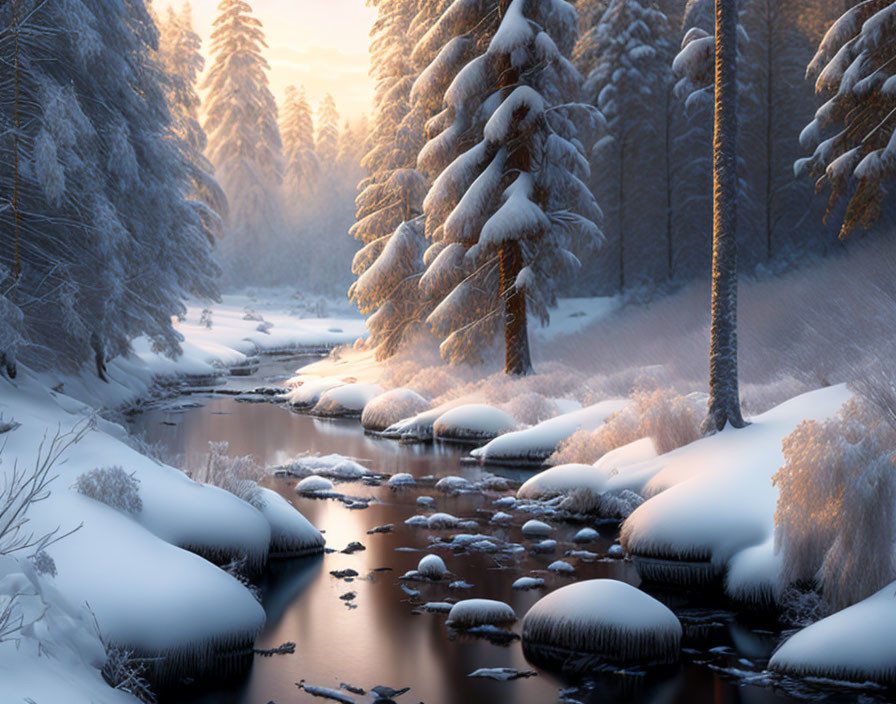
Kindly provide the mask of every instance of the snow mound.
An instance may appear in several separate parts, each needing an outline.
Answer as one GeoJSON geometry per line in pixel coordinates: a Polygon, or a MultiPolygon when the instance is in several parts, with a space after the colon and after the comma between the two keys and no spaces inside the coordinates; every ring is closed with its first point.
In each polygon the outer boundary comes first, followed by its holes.
{"type": "Polygon", "coordinates": [[[637,466],[641,481],[645,482],[640,493],[649,498],[633,512],[623,525],[620,540],[626,551],[632,555],[643,580],[687,585],[719,583],[731,559],[744,549],[765,543],[773,534],[778,491],[770,479],[784,463],[781,443],[803,420],[832,418],[851,396],[844,384],[803,394],[751,419],[751,425],[741,429],[729,428],[637,466]]]}
{"type": "Polygon", "coordinates": [[[429,579],[438,580],[445,576],[447,572],[447,568],[442,558],[436,555],[427,555],[418,562],[417,572],[422,576],[429,579]]]}
{"type": "Polygon", "coordinates": [[[388,486],[395,488],[410,486],[417,484],[414,478],[410,473],[398,473],[391,476],[388,481],[388,486]]]}
{"type": "Polygon", "coordinates": [[[769,663],[769,670],[790,675],[862,682],[870,681],[889,686],[896,684],[896,641],[893,637],[893,629],[896,622],[896,581],[870,597],[811,625],[795,634],[776,651],[769,663]]]}
{"type": "MultiPolygon", "coordinates": [[[[542,500],[563,496],[567,499],[562,505],[565,509],[579,513],[596,513],[602,516],[614,518],[627,517],[641,501],[631,502],[628,498],[642,488],[645,481],[643,470],[646,463],[658,456],[652,438],[643,438],[610,451],[598,460],[594,465],[576,464],[562,464],[542,471],[525,482],[516,493],[519,499],[542,500]]],[[[653,476],[648,466],[648,478],[653,476]]]]}
{"type": "Polygon", "coordinates": [[[299,494],[313,494],[324,491],[331,491],[334,487],[333,481],[318,475],[310,475],[297,483],[295,487],[295,492],[299,494]]]}
{"type": "Polygon", "coordinates": [[[663,664],[676,662],[679,658],[682,627],[674,613],[661,603],[627,583],[614,580],[601,579],[580,582],[562,587],[541,598],[525,615],[522,625],[523,652],[537,660],[565,659],[570,655],[588,654],[602,661],[615,664],[663,664]]]}
{"type": "Polygon", "coordinates": [[[579,430],[593,430],[600,426],[613,414],[626,407],[628,400],[608,400],[582,409],[570,412],[542,422],[530,428],[506,433],[494,439],[484,446],[473,450],[471,454],[484,462],[495,463],[512,463],[526,462],[539,463],[552,454],[558,444],[579,430]]]}
{"type": "Polygon", "coordinates": [[[382,393],[368,401],[364,407],[361,416],[361,423],[365,430],[376,432],[381,432],[403,419],[412,417],[428,409],[430,404],[425,398],[410,389],[400,388],[382,393]]]}
{"type": "Polygon", "coordinates": [[[267,488],[260,488],[259,500],[261,513],[268,521],[271,527],[271,538],[270,557],[292,557],[316,554],[323,551],[325,541],[321,533],[294,507],[279,494],[267,488]]]}
{"type": "Polygon", "coordinates": [[[448,410],[437,418],[433,426],[433,434],[436,439],[445,441],[472,442],[491,439],[515,429],[519,425],[513,417],[504,411],[484,404],[465,404],[448,410]]]}
{"type": "Polygon", "coordinates": [[[376,384],[360,384],[356,383],[335,387],[323,392],[311,410],[311,414],[332,417],[351,416],[359,416],[370,401],[382,393],[382,388],[376,384]]]}
{"type": "Polygon", "coordinates": [[[497,625],[513,623],[517,620],[516,614],[508,604],[496,600],[476,598],[457,602],[449,612],[446,624],[451,627],[459,629],[466,629],[484,625],[497,625]]]}

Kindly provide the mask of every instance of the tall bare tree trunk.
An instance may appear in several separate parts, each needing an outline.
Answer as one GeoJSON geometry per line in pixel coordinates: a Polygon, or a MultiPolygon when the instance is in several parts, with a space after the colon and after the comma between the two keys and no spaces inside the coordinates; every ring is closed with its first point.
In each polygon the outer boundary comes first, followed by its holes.
{"type": "Polygon", "coordinates": [[[21,273],[21,267],[19,247],[19,132],[20,125],[19,114],[19,41],[18,10],[16,0],[12,0],[11,7],[12,14],[11,19],[14,38],[14,62],[13,73],[14,87],[13,118],[14,128],[13,139],[14,163],[12,204],[14,225],[13,229],[14,253],[13,280],[17,281],[21,273]]]}
{"type": "Polygon", "coordinates": [[[714,213],[713,236],[712,309],[710,363],[710,394],[708,414],[704,424],[704,432],[720,431],[728,424],[737,428],[744,426],[739,400],[737,352],[737,210],[738,191],[737,170],[737,0],[716,0],[715,118],[714,123],[714,213]]]}
{"type": "Polygon", "coordinates": [[[512,240],[504,243],[500,250],[500,281],[501,295],[504,302],[505,344],[505,374],[524,375],[530,373],[532,369],[527,329],[526,305],[525,292],[515,286],[516,278],[523,266],[522,250],[518,241],[512,240]]]}

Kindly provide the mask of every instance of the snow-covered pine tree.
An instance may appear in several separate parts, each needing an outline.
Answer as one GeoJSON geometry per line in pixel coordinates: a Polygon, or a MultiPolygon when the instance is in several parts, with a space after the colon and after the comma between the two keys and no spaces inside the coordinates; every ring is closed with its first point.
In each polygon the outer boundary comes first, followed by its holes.
{"type": "Polygon", "coordinates": [[[672,112],[670,102],[672,83],[670,65],[673,52],[667,18],[653,3],[639,0],[612,0],[595,25],[582,35],[576,45],[574,59],[578,68],[587,72],[582,91],[582,100],[598,107],[608,121],[608,133],[595,144],[591,152],[592,188],[608,219],[604,227],[608,240],[600,268],[603,278],[613,278],[620,291],[629,285],[659,281],[673,272],[673,252],[671,210],[671,178],[670,149],[672,112]]]}
{"type": "Polygon", "coordinates": [[[322,168],[325,172],[332,172],[335,167],[336,158],[338,153],[339,129],[339,114],[336,108],[335,101],[331,94],[327,93],[322,100],[318,110],[317,119],[317,128],[315,150],[322,168]]]}
{"type": "Polygon", "coordinates": [[[223,190],[213,175],[213,167],[204,154],[207,144],[206,135],[199,122],[199,109],[202,103],[197,91],[198,77],[205,67],[205,60],[201,52],[201,38],[193,29],[192,8],[186,1],[178,13],[169,5],[164,21],[160,22],[159,59],[168,76],[166,96],[172,119],[172,128],[186,149],[185,155],[191,167],[191,177],[193,184],[193,192],[190,197],[206,225],[210,237],[221,233],[222,217],[226,215],[227,201],[223,190]]]}
{"type": "Polygon", "coordinates": [[[593,197],[583,182],[589,171],[577,133],[577,118],[594,123],[596,110],[575,102],[582,79],[567,58],[577,35],[575,9],[565,1],[500,0],[496,6],[474,0],[458,0],[448,7],[421,43],[441,42],[444,46],[423,75],[432,85],[414,86],[424,93],[441,84],[445,75],[455,75],[444,94],[445,109],[429,121],[432,138],[418,156],[418,165],[424,172],[438,175],[424,202],[427,230],[438,249],[421,282],[424,288],[450,290],[427,319],[442,341],[442,354],[451,361],[479,358],[495,331],[504,328],[505,373],[526,375],[531,369],[527,328],[527,309],[546,321],[559,279],[570,273],[577,261],[568,250],[570,243],[581,238],[597,239],[600,233],[593,221],[600,215],[593,197]],[[455,74],[458,57],[469,50],[476,56],[455,74]]]}
{"type": "Polygon", "coordinates": [[[371,31],[372,75],[376,83],[373,127],[370,137],[370,148],[362,162],[369,174],[360,184],[355,224],[349,232],[364,244],[353,261],[353,272],[359,277],[349,290],[349,296],[369,318],[370,342],[378,358],[390,357],[418,326],[424,317],[423,302],[418,285],[423,269],[424,242],[422,224],[414,221],[421,213],[426,187],[423,177],[416,169],[416,155],[423,142],[423,121],[411,115],[410,92],[419,67],[412,58],[414,39],[431,25],[422,15],[433,5],[432,1],[377,0],[378,17],[371,31]]]}
{"type": "Polygon", "coordinates": [[[877,220],[888,194],[888,187],[896,178],[896,26],[896,2],[892,0],[865,0],[847,11],[828,30],[808,68],[807,75],[816,79],[816,91],[828,99],[800,136],[804,147],[815,149],[812,156],[797,162],[796,171],[818,176],[818,187],[831,186],[828,213],[842,197],[848,200],[841,230],[841,238],[860,225],[867,228],[877,220]]]}
{"type": "Polygon", "coordinates": [[[304,85],[297,90],[294,86],[289,86],[286,90],[280,127],[284,156],[284,189],[290,202],[300,202],[311,194],[319,186],[320,167],[315,150],[313,117],[310,106],[306,98],[304,85]]]}
{"type": "Polygon", "coordinates": [[[266,45],[261,22],[253,16],[251,7],[242,0],[221,0],[211,37],[212,65],[202,84],[206,91],[204,128],[208,137],[207,155],[214,167],[230,203],[228,226],[237,236],[229,244],[241,260],[261,239],[280,229],[281,204],[279,194],[282,177],[282,146],[277,120],[277,106],[269,87],[267,72],[269,67],[261,52],[266,45]]]}
{"type": "MultiPolygon", "coordinates": [[[[0,308],[0,347],[9,361],[9,325],[22,359],[32,366],[76,369],[93,357],[98,373],[104,374],[106,358],[127,352],[134,336],[148,334],[162,352],[177,353],[180,338],[170,325],[171,316],[184,312],[183,295],[216,296],[216,268],[202,222],[186,199],[192,188],[185,146],[173,131],[166,101],[165,73],[156,61],[158,32],[143,3],[110,3],[100,0],[69,0],[64,3],[19,0],[0,4],[0,27],[18,26],[15,32],[0,31],[0,55],[5,66],[18,65],[19,71],[2,73],[0,90],[0,164],[20,163],[18,189],[21,275],[13,281],[14,253],[8,238],[0,248],[0,273],[5,278],[0,308]]],[[[0,231],[14,232],[12,203],[16,169],[0,168],[0,231]]]]}

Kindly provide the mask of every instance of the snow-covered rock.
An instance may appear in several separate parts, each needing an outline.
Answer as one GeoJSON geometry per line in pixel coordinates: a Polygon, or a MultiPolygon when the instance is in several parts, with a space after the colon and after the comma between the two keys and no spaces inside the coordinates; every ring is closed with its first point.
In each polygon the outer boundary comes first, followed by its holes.
{"type": "Polygon", "coordinates": [[[425,578],[437,580],[445,576],[447,572],[447,568],[442,558],[436,555],[426,555],[418,562],[417,572],[425,578]]]}
{"type": "Polygon", "coordinates": [[[676,616],[666,606],[627,583],[614,580],[602,579],[579,582],[559,588],[539,600],[524,616],[522,626],[523,646],[527,656],[537,659],[564,659],[571,654],[580,657],[587,654],[612,664],[659,664],[676,662],[679,656],[682,627],[676,616]]]}
{"type": "Polygon", "coordinates": [[[362,384],[354,383],[332,388],[323,392],[311,410],[314,415],[338,417],[339,416],[359,416],[370,401],[382,393],[382,388],[377,384],[362,384]]]}
{"type": "Polygon", "coordinates": [[[446,624],[454,628],[465,629],[483,625],[499,625],[512,623],[517,620],[516,614],[510,606],[503,602],[489,599],[476,598],[459,601],[454,605],[449,613],[446,624]]]}
{"type": "Polygon", "coordinates": [[[896,641],[893,637],[893,630],[896,623],[896,581],[862,601],[817,622],[796,633],[779,648],[771,658],[769,670],[799,676],[858,682],[874,682],[889,686],[896,685],[896,641]]]}
{"type": "Polygon", "coordinates": [[[334,378],[323,378],[319,379],[309,379],[287,393],[284,398],[288,403],[294,407],[302,409],[309,409],[316,405],[324,393],[333,389],[343,386],[343,382],[334,378]]]}
{"type": "Polygon", "coordinates": [[[334,485],[332,481],[324,477],[317,475],[310,475],[298,482],[295,486],[295,493],[306,495],[321,492],[333,491],[334,485]]]}
{"type": "Polygon", "coordinates": [[[553,532],[553,528],[548,524],[536,519],[531,519],[524,524],[521,529],[524,536],[529,537],[535,537],[542,538],[548,536],[553,532]]]}
{"type": "Polygon", "coordinates": [[[484,462],[497,463],[541,462],[553,453],[558,444],[579,430],[593,430],[605,423],[608,417],[625,407],[627,400],[607,400],[594,405],[549,419],[527,429],[509,432],[496,438],[484,446],[473,450],[470,454],[484,462]]]}
{"type": "Polygon", "coordinates": [[[519,424],[513,417],[504,411],[484,404],[465,404],[448,410],[437,418],[433,426],[433,434],[436,439],[445,441],[474,442],[491,439],[515,429],[519,424]]]}
{"type": "Polygon", "coordinates": [[[425,398],[410,389],[398,388],[380,394],[372,399],[364,406],[360,422],[366,431],[381,432],[403,419],[412,417],[428,409],[430,404],[425,398]]]}
{"type": "Polygon", "coordinates": [[[557,560],[548,565],[548,570],[557,574],[563,574],[567,575],[572,574],[575,572],[574,566],[567,562],[562,560],[557,560]]]}
{"type": "Polygon", "coordinates": [[[512,583],[511,588],[519,590],[526,590],[544,587],[544,580],[545,579],[527,576],[519,578],[512,583]]]}
{"type": "Polygon", "coordinates": [[[388,487],[396,488],[411,486],[416,484],[414,477],[408,473],[398,473],[391,476],[388,481],[388,487]]]}
{"type": "Polygon", "coordinates": [[[289,463],[272,468],[274,474],[285,474],[298,477],[307,477],[313,475],[348,481],[360,479],[370,474],[369,470],[354,460],[345,456],[337,454],[330,454],[322,456],[309,456],[299,457],[289,463]]]}

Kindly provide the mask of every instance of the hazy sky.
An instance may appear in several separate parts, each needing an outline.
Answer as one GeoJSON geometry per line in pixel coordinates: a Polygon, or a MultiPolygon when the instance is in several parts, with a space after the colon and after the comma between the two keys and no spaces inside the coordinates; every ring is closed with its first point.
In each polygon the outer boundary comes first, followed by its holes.
{"type": "MultiPolygon", "coordinates": [[[[320,100],[327,91],[333,94],[342,119],[355,119],[363,113],[368,113],[373,91],[368,72],[368,33],[376,13],[362,0],[248,0],[257,18],[262,22],[269,46],[266,57],[271,66],[270,78],[272,91],[280,104],[287,85],[305,85],[308,97],[315,111],[320,100]]],[[[202,37],[206,51],[219,0],[192,0],[195,29],[202,37]]],[[[163,10],[169,4],[179,8],[182,0],[156,0],[156,6],[163,10]]]]}

